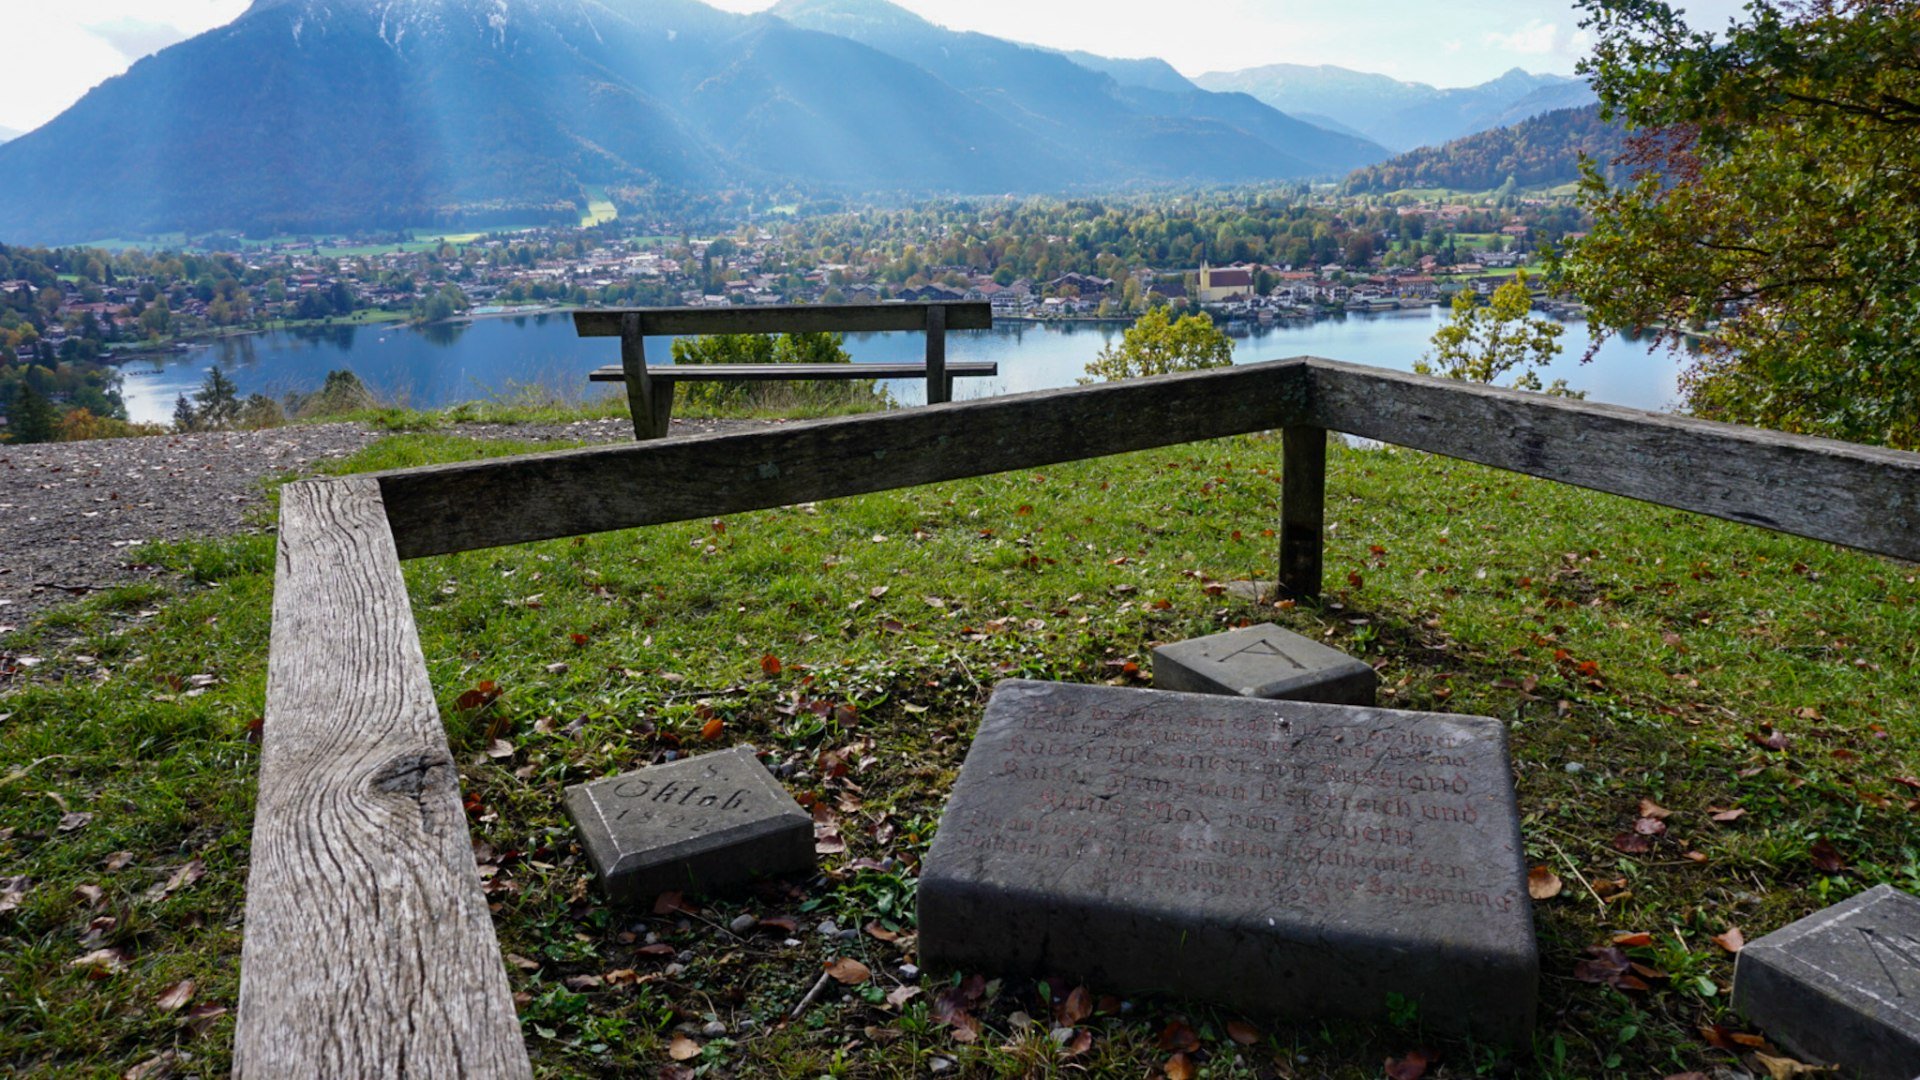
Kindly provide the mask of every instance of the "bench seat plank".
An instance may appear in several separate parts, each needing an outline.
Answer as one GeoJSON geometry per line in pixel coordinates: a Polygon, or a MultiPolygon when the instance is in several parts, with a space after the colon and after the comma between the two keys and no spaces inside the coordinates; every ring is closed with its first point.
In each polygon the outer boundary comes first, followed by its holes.
{"type": "MultiPolygon", "coordinates": [[[[851,364],[726,364],[704,365],[647,365],[649,378],[679,381],[780,381],[814,379],[901,379],[924,378],[928,371],[920,363],[855,363],[851,364]]],[[[945,367],[950,376],[995,376],[998,372],[997,362],[950,363],[945,367]]],[[[618,365],[608,365],[592,371],[590,382],[625,382],[624,369],[618,365]]]]}

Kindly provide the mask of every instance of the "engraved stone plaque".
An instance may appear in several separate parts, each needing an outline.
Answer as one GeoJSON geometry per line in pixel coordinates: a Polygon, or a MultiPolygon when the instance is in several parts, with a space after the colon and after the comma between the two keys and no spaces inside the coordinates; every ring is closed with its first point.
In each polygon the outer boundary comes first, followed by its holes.
{"type": "Polygon", "coordinates": [[[1161,646],[1154,650],[1153,676],[1155,689],[1355,705],[1374,705],[1378,676],[1370,665],[1310,639],[1269,623],[1161,646]]]}
{"type": "Polygon", "coordinates": [[[1875,1080],[1909,1080],[1920,1075],[1920,899],[1885,884],[1814,914],[1745,946],[1737,957],[1733,999],[1735,1009],[1800,1059],[1842,1065],[1844,1076],[1875,1080]]]}
{"type": "Polygon", "coordinates": [[[921,958],[928,966],[1013,975],[1068,976],[1119,991],[1169,993],[1272,1016],[1385,1017],[1390,993],[1418,1001],[1421,1019],[1435,1027],[1524,1044],[1534,1020],[1538,967],[1504,728],[1489,718],[1010,680],[996,687],[924,864],[919,890],[921,958]]]}
{"type": "Polygon", "coordinates": [[[811,870],[815,864],[812,819],[769,774],[751,746],[740,746],[566,788],[565,803],[604,893],[611,902],[646,904],[667,890],[709,892],[759,877],[811,870]]]}

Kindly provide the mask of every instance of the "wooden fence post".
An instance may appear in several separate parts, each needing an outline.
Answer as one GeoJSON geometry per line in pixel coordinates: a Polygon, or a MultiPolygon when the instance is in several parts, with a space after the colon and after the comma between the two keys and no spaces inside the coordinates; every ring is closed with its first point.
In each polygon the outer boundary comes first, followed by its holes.
{"type": "Polygon", "coordinates": [[[621,319],[622,365],[628,401],[637,440],[642,441],[667,436],[675,389],[673,382],[656,383],[648,374],[644,349],[644,327],[641,315],[637,313],[625,313],[621,319]]]}
{"type": "Polygon", "coordinates": [[[1322,582],[1325,471],[1327,431],[1320,427],[1288,426],[1283,432],[1282,514],[1278,594],[1297,600],[1318,600],[1322,582]]]}
{"type": "Polygon", "coordinates": [[[952,384],[946,369],[946,309],[938,303],[928,306],[926,314],[926,344],[927,404],[950,402],[952,398],[952,384]]]}

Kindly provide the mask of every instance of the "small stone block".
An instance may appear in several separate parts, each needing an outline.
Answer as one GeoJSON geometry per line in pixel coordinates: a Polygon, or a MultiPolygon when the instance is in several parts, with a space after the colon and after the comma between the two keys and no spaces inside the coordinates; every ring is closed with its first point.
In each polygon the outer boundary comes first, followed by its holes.
{"type": "Polygon", "coordinates": [[[667,891],[710,892],[757,878],[810,870],[815,866],[812,819],[770,775],[751,746],[743,746],[651,767],[565,789],[565,803],[606,898],[616,903],[645,904],[667,891]]]}
{"type": "Polygon", "coordinates": [[[1329,704],[1374,705],[1378,676],[1370,665],[1310,639],[1270,624],[1263,624],[1161,646],[1154,650],[1153,680],[1156,690],[1323,702],[1329,704]]]}
{"type": "Polygon", "coordinates": [[[920,958],[929,967],[1015,976],[1072,977],[1114,992],[1174,994],[1266,1016],[1330,1015],[1369,1020],[1387,1017],[1390,994],[1413,999],[1424,1024],[1524,1046],[1534,1021],[1539,968],[1504,727],[1491,718],[1012,680],[996,686],[923,866],[919,892],[920,958]]]}
{"type": "Polygon", "coordinates": [[[1843,1076],[1865,1080],[1910,1080],[1920,1076],[1920,899],[1883,884],[1805,918],[1745,946],[1737,956],[1733,996],[1734,1008],[1784,1049],[1813,1064],[1839,1063],[1843,1076]]]}

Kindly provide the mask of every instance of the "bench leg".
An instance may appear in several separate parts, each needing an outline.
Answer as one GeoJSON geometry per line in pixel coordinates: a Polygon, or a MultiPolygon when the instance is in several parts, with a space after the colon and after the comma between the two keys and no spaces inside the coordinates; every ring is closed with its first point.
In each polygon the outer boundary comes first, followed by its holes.
{"type": "Polygon", "coordinates": [[[645,359],[643,326],[639,315],[630,313],[622,316],[622,364],[629,407],[637,442],[665,436],[669,427],[674,387],[670,381],[652,379],[648,373],[645,359]]]}

